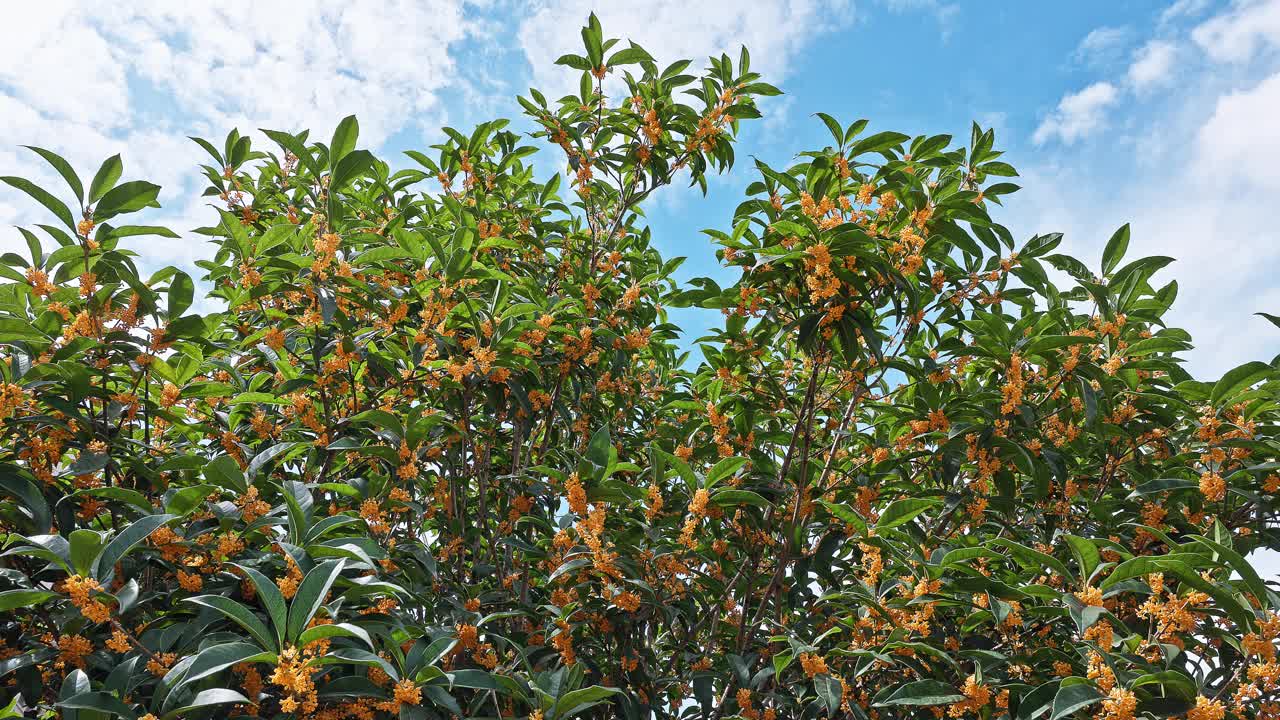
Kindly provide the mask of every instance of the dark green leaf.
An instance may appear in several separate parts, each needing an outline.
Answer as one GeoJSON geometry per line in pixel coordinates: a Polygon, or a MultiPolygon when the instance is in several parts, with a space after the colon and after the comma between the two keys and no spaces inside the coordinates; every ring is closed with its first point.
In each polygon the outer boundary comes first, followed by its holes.
{"type": "Polygon", "coordinates": [[[1105,247],[1102,258],[1102,265],[1103,275],[1109,275],[1121,261],[1128,247],[1130,238],[1130,225],[1126,223],[1117,230],[1109,240],[1105,247]]]}
{"type": "Polygon", "coordinates": [[[1052,712],[1049,720],[1058,720],[1084,708],[1103,700],[1105,696],[1090,684],[1082,683],[1061,686],[1053,701],[1052,712]]]}
{"type": "Polygon", "coordinates": [[[78,201],[83,201],[84,195],[84,190],[82,182],[69,163],[62,157],[48,150],[33,146],[25,146],[45,159],[64,179],[78,201]]]}
{"type": "Polygon", "coordinates": [[[904,684],[895,691],[886,699],[877,703],[876,706],[916,706],[943,705],[961,701],[966,697],[957,691],[950,685],[941,681],[930,679],[925,679],[904,684]]]}
{"type": "Polygon", "coordinates": [[[95,222],[101,222],[117,215],[136,211],[149,206],[158,206],[156,199],[160,190],[160,186],[144,181],[131,181],[116,186],[107,192],[98,203],[93,212],[95,222]]]}
{"type": "Polygon", "coordinates": [[[117,154],[105,160],[96,173],[90,185],[88,203],[93,204],[98,202],[106,193],[112,189],[121,176],[123,168],[121,156],[117,154]]]}
{"type": "Polygon", "coordinates": [[[76,225],[73,215],[64,203],[40,187],[29,181],[19,177],[3,176],[0,180],[26,193],[47,208],[72,231],[76,232],[76,225]]]}

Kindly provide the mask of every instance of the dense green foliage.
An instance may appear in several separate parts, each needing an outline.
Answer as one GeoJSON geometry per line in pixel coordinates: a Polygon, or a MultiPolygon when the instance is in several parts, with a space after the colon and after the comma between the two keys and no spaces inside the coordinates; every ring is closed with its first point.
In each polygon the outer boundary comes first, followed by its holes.
{"type": "Polygon", "coordinates": [[[86,185],[62,158],[38,149],[67,183],[47,190],[19,178],[0,178],[48,208],[56,221],[21,230],[31,254],[0,257],[0,523],[0,684],[30,714],[82,718],[294,717],[307,718],[855,718],[1278,717],[1280,599],[1243,557],[1259,547],[1277,548],[1277,364],[1249,362],[1214,382],[1195,381],[1179,365],[1191,337],[1163,322],[1178,286],[1152,284],[1170,258],[1126,259],[1128,227],[1116,231],[1096,269],[1056,251],[1059,234],[1017,241],[988,211],[1016,188],[989,131],[974,127],[966,144],[826,122],[833,141],[785,169],[764,166],[724,231],[706,231],[722,263],[741,272],[733,286],[673,279],[681,260],[661,258],[639,211],[653,191],[731,168],[738,123],[758,117],[755,98],[778,93],[749,70],[749,56],[713,58],[702,76],[657,66],[643,49],[605,40],[595,19],[583,31],[584,53],[559,62],[581,72],[581,93],[551,102],[534,90],[520,104],[568,167],[564,178],[534,179],[528,140],[496,120],[411,157],[421,169],[394,171],[359,145],[356,119],[343,120],[328,143],[268,130],[269,149],[236,132],[208,150],[207,193],[222,209],[202,234],[216,250],[201,266],[213,291],[196,305],[197,282],[176,267],[143,276],[126,238],[171,230],[126,223],[156,202],[159,187],[123,177],[118,155],[86,185]],[[704,339],[683,338],[666,313],[673,306],[720,309],[724,322],[704,339]]]}

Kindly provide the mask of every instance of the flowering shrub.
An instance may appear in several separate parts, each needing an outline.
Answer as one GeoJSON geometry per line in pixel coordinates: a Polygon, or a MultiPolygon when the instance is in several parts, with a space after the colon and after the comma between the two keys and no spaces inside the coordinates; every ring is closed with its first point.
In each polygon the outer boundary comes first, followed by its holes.
{"type": "Polygon", "coordinates": [[[675,280],[680,261],[659,256],[639,209],[658,188],[731,168],[738,123],[758,117],[755,99],[778,92],[750,71],[748,55],[714,58],[701,76],[604,37],[592,17],[581,54],[559,59],[581,74],[581,93],[553,101],[532,90],[521,106],[568,165],[566,178],[534,179],[529,141],[495,120],[412,157],[419,168],[395,171],[359,146],[357,120],[343,120],[329,142],[268,130],[269,149],[236,132],[208,150],[207,195],[221,203],[214,225],[198,230],[216,249],[200,266],[213,290],[196,306],[196,281],[172,266],[144,277],[122,239],[175,233],[126,220],[156,202],[158,186],[122,178],[120,157],[108,159],[87,186],[61,157],[36,149],[67,182],[56,193],[19,178],[1,178],[48,208],[55,221],[24,230],[31,258],[6,253],[0,266],[0,519],[6,532],[0,574],[0,683],[15,712],[79,718],[796,718],[1280,718],[1280,599],[1244,558],[1257,547],[1277,548],[1277,368],[1253,361],[1210,383],[1193,380],[1178,362],[1191,338],[1162,320],[1178,289],[1151,281],[1170,258],[1124,259],[1129,229],[1117,231],[1096,270],[1055,251],[1059,234],[1017,242],[988,212],[1014,189],[991,132],[974,126],[968,144],[842,125],[822,114],[833,142],[784,169],[763,165],[726,229],[706,231],[737,283],[675,280]],[[691,346],[667,315],[678,306],[719,309],[724,323],[691,346]]]}

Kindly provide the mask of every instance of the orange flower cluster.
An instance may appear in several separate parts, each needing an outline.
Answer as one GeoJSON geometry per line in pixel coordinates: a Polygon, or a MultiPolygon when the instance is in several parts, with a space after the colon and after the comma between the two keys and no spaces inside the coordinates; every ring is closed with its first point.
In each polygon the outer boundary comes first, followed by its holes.
{"type": "Polygon", "coordinates": [[[64,580],[64,590],[73,604],[79,609],[86,619],[96,623],[104,623],[109,621],[112,615],[110,607],[98,600],[91,598],[91,593],[102,590],[100,584],[91,578],[86,578],[79,575],[73,575],[64,580]]]}

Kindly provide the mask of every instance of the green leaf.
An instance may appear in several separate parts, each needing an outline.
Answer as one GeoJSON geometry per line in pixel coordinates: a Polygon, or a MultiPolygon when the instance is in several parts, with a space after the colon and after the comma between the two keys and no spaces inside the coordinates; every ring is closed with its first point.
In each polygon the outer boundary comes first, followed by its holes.
{"type": "Polygon", "coordinates": [[[202,505],[206,496],[215,490],[215,486],[204,484],[181,488],[168,497],[165,507],[166,512],[182,518],[191,513],[202,505]]]}
{"type": "Polygon", "coordinates": [[[1137,577],[1141,577],[1158,572],[1163,572],[1173,567],[1188,572],[1194,572],[1198,567],[1188,562],[1185,553],[1171,553],[1161,556],[1138,556],[1130,558],[1120,563],[1111,569],[1106,579],[1099,584],[1099,588],[1105,591],[1119,582],[1137,577]]]}
{"type": "Polygon", "coordinates": [[[1129,244],[1130,236],[1130,226],[1126,223],[1117,230],[1109,240],[1104,250],[1102,258],[1102,268],[1104,276],[1109,275],[1114,268],[1121,262],[1129,244]]]}
{"type": "Polygon", "coordinates": [[[1091,577],[1094,571],[1101,562],[1101,557],[1097,546],[1089,539],[1069,534],[1063,536],[1069,545],[1081,569],[1081,578],[1086,580],[1091,577]]]}
{"type": "Polygon", "coordinates": [[[957,691],[949,684],[933,679],[925,679],[904,684],[894,692],[886,699],[874,704],[878,706],[914,706],[943,705],[961,701],[966,697],[957,691]]]}
{"type": "Polygon", "coordinates": [[[190,140],[194,141],[204,149],[212,156],[219,166],[225,165],[224,159],[219,151],[209,141],[202,138],[192,136],[188,136],[190,140]]]}
{"type": "Polygon", "coordinates": [[[606,687],[595,685],[571,691],[561,696],[554,705],[550,714],[550,718],[568,718],[620,692],[619,688],[606,687]]]}
{"type": "Polygon", "coordinates": [[[1186,700],[1194,700],[1198,691],[1197,683],[1190,677],[1180,672],[1168,670],[1146,674],[1134,679],[1130,685],[1130,689],[1134,689],[1148,685],[1158,685],[1167,693],[1171,690],[1173,695],[1179,696],[1186,700]]]}
{"type": "Polygon", "coordinates": [[[422,653],[421,662],[423,666],[429,666],[434,664],[442,657],[454,648],[457,643],[456,638],[446,636],[438,638],[429,644],[422,653]]]}
{"type": "Polygon", "coordinates": [[[1268,313],[1262,312],[1258,312],[1253,314],[1263,317],[1269,321],[1274,325],[1280,329],[1280,316],[1268,313]]]}
{"type": "Polygon", "coordinates": [[[276,444],[261,451],[250,460],[249,464],[244,474],[250,479],[254,478],[257,474],[265,465],[284,453],[294,448],[298,444],[295,442],[283,442],[276,444]]]}
{"type": "Polygon", "coordinates": [[[1024,354],[1029,355],[1043,355],[1047,357],[1053,357],[1047,352],[1057,349],[1074,345],[1089,344],[1096,342],[1094,339],[1086,337],[1059,335],[1044,335],[1032,339],[1024,348],[1024,354]]]}
{"type": "Polygon", "coordinates": [[[109,541],[98,556],[94,565],[94,575],[100,582],[106,580],[110,574],[114,572],[114,567],[126,554],[160,527],[177,517],[170,514],[147,515],[135,521],[109,541]]]}
{"type": "Polygon", "coordinates": [[[816,114],[824,123],[834,138],[835,142],[838,147],[843,145],[844,137],[843,129],[838,121],[828,114],[821,112],[817,112],[816,114]]]}
{"type": "Polygon", "coordinates": [[[612,444],[608,425],[604,425],[593,434],[589,441],[585,456],[588,461],[600,468],[604,468],[608,466],[611,455],[612,444]]]}
{"type": "Polygon", "coordinates": [[[187,684],[215,674],[240,662],[274,662],[277,655],[251,643],[234,642],[222,644],[206,648],[196,655],[187,669],[181,684],[187,684]]]}
{"type": "Polygon", "coordinates": [[[238,464],[234,459],[226,455],[221,455],[209,462],[204,468],[203,472],[205,479],[218,486],[242,493],[246,491],[248,486],[243,473],[238,464]]]}
{"type": "Polygon", "coordinates": [[[345,558],[327,560],[316,565],[304,578],[290,606],[286,634],[286,640],[292,641],[298,637],[317,612],[329,590],[340,574],[345,564],[345,558]]]}
{"type": "Polygon", "coordinates": [[[330,182],[329,188],[332,193],[346,187],[351,181],[365,173],[374,166],[376,159],[368,150],[356,150],[343,157],[334,170],[330,182]]]}
{"type": "Polygon", "coordinates": [[[102,543],[101,535],[97,531],[81,528],[71,532],[69,536],[70,546],[70,555],[73,567],[79,575],[89,575],[93,568],[94,561],[99,553],[102,543]]]}
{"type": "Polygon", "coordinates": [[[1214,565],[1208,556],[1193,553],[1176,552],[1161,556],[1141,556],[1132,558],[1117,565],[1099,586],[1104,591],[1127,579],[1144,576],[1158,571],[1176,576],[1179,581],[1212,597],[1216,602],[1218,607],[1240,626],[1249,629],[1254,627],[1254,617],[1251,611],[1243,606],[1228,586],[1207,581],[1199,575],[1198,570],[1214,565]]]}
{"type": "Polygon", "coordinates": [[[61,708],[75,710],[91,710],[109,713],[117,717],[127,718],[133,720],[139,716],[131,708],[114,695],[100,691],[91,691],[89,692],[82,692],[58,701],[56,705],[61,708]]]}
{"type": "Polygon", "coordinates": [[[67,473],[74,476],[85,475],[93,473],[106,467],[110,460],[109,454],[103,453],[98,453],[83,451],[75,462],[69,466],[67,473]]]}
{"type": "Polygon", "coordinates": [[[1,176],[0,180],[24,192],[39,202],[57,216],[72,232],[76,232],[76,225],[73,215],[64,203],[42,188],[27,180],[19,177],[1,176]]]}
{"type": "Polygon", "coordinates": [[[110,236],[116,238],[144,236],[158,236],[168,238],[176,239],[180,237],[177,233],[166,227],[162,226],[138,225],[125,225],[111,228],[110,236]]]}
{"type": "Polygon", "coordinates": [[[1008,548],[1020,564],[1029,569],[1050,568],[1064,578],[1068,578],[1072,576],[1067,566],[1055,557],[1005,538],[995,538],[989,544],[1008,548]]]}
{"type": "Polygon", "coordinates": [[[1017,720],[1031,720],[1049,712],[1054,697],[1061,683],[1055,680],[1041,685],[1023,695],[1018,705],[1017,720]]]}
{"type": "Polygon", "coordinates": [[[632,44],[630,47],[623,49],[612,54],[606,62],[607,67],[612,67],[620,65],[639,63],[652,58],[649,53],[639,46],[632,44]]]}
{"type": "Polygon", "coordinates": [[[468,669],[450,672],[447,676],[452,686],[476,689],[493,689],[497,687],[493,677],[490,673],[480,670],[468,669]]]}
{"type": "Polygon", "coordinates": [[[741,457],[728,457],[720,460],[707,472],[706,479],[706,486],[708,490],[720,482],[730,477],[747,463],[747,458],[741,457]]]}
{"type": "Polygon", "coordinates": [[[549,583],[561,576],[592,564],[593,560],[589,557],[579,557],[572,560],[568,560],[562,564],[548,576],[547,581],[549,583]]]}
{"type": "Polygon", "coordinates": [[[1268,592],[1262,579],[1250,562],[1246,558],[1227,546],[1200,535],[1192,535],[1189,539],[1209,549],[1212,553],[1221,557],[1240,577],[1260,604],[1265,606],[1268,601],[1268,592]]]}
{"type": "Polygon", "coordinates": [[[350,115],[341,120],[336,127],[331,140],[329,156],[330,170],[336,174],[336,169],[343,158],[355,149],[359,131],[358,121],[355,115],[350,115]]]}
{"type": "Polygon", "coordinates": [[[853,145],[849,153],[849,157],[856,157],[864,153],[877,152],[885,152],[892,149],[896,149],[904,142],[910,139],[910,136],[900,133],[888,131],[875,134],[862,139],[853,145]]]}
{"type": "Polygon", "coordinates": [[[1020,257],[1028,257],[1033,258],[1049,252],[1056,248],[1060,244],[1063,237],[1062,233],[1051,233],[1044,235],[1038,235],[1029,240],[1024,248],[1019,254],[1020,257]]]}
{"type": "Polygon", "coordinates": [[[166,713],[162,716],[162,720],[176,720],[196,710],[217,705],[230,704],[249,704],[249,700],[239,693],[225,688],[216,688],[201,691],[186,705],[166,713]]]}
{"type": "Polygon", "coordinates": [[[283,645],[285,631],[287,624],[287,610],[284,597],[276,584],[258,570],[239,564],[235,564],[249,579],[256,589],[256,595],[266,608],[270,619],[275,630],[279,647],[283,645]]]}
{"type": "Polygon", "coordinates": [[[311,510],[313,503],[313,499],[305,484],[294,480],[286,480],[284,484],[284,497],[289,519],[289,530],[291,542],[302,543],[310,532],[311,510]]]}
{"type": "Polygon", "coordinates": [[[378,667],[389,675],[393,681],[398,680],[400,676],[396,668],[383,658],[369,651],[356,648],[339,648],[329,651],[317,664],[351,663],[371,667],[378,667]]]}
{"type": "Polygon", "coordinates": [[[9,467],[0,467],[0,492],[19,500],[18,507],[22,513],[30,518],[32,527],[36,534],[41,534],[49,531],[52,525],[52,517],[46,500],[37,485],[25,477],[16,473],[9,467]]]}
{"type": "Polygon", "coordinates": [[[600,22],[593,11],[589,17],[588,25],[582,28],[581,33],[587,53],[588,59],[593,67],[598,67],[603,64],[603,37],[600,22]]]}
{"type": "Polygon", "coordinates": [[[843,689],[841,682],[828,674],[824,673],[814,677],[814,684],[816,693],[824,702],[829,716],[834,717],[841,704],[843,689]]]}
{"type": "Polygon", "coordinates": [[[34,651],[15,656],[4,660],[0,660],[0,678],[11,672],[43,662],[57,655],[57,650],[49,648],[34,651]]]}
{"type": "Polygon", "coordinates": [[[1050,720],[1058,720],[1084,708],[1103,700],[1105,696],[1090,684],[1084,683],[1077,683],[1061,686],[1054,698],[1050,720]]]}
{"type": "Polygon", "coordinates": [[[228,597],[213,595],[202,595],[183,599],[183,601],[210,608],[219,612],[246,630],[264,648],[269,648],[275,645],[271,634],[265,624],[244,605],[228,597]]]}
{"type": "Polygon", "coordinates": [[[335,624],[319,625],[304,630],[298,638],[297,645],[304,648],[313,641],[333,637],[348,637],[355,638],[361,641],[372,650],[375,649],[373,642],[367,631],[355,625],[347,623],[333,623],[335,624]]]}
{"type": "Polygon", "coordinates": [[[876,524],[876,529],[886,529],[898,526],[909,522],[922,513],[938,504],[939,500],[935,498],[904,498],[893,502],[884,510],[876,524]]]}
{"type": "Polygon", "coordinates": [[[843,522],[852,525],[859,530],[861,535],[866,535],[867,529],[865,520],[853,509],[846,505],[834,503],[824,500],[818,500],[819,504],[823,505],[834,516],[843,522]]]}
{"type": "Polygon", "coordinates": [[[1143,483],[1136,487],[1130,495],[1135,496],[1142,496],[1178,490],[1198,489],[1200,483],[1196,481],[1178,478],[1158,478],[1143,483]]]}
{"type": "Polygon", "coordinates": [[[121,176],[123,167],[120,154],[116,154],[105,160],[96,173],[90,185],[88,201],[89,204],[97,203],[106,193],[112,189],[121,176]]]}
{"type": "Polygon", "coordinates": [[[269,138],[274,141],[287,151],[299,158],[301,163],[307,167],[315,175],[320,175],[320,169],[312,152],[296,137],[292,134],[280,131],[262,129],[261,131],[269,138]]]}
{"type": "Polygon", "coordinates": [[[752,491],[728,487],[724,487],[712,493],[710,500],[712,504],[718,507],[733,507],[745,504],[768,509],[770,503],[764,496],[752,491]]]}
{"type": "Polygon", "coordinates": [[[41,156],[62,176],[78,201],[83,201],[84,191],[82,182],[70,164],[62,157],[48,150],[34,146],[23,146],[41,156]]]}
{"type": "Polygon", "coordinates": [[[795,657],[794,653],[787,651],[773,655],[771,662],[775,677],[780,677],[785,669],[794,661],[795,657]]]}
{"type": "Polygon", "coordinates": [[[32,607],[38,605],[51,598],[59,597],[58,593],[44,590],[20,589],[0,592],[0,612],[8,612],[19,608],[32,607]]]}
{"type": "Polygon", "coordinates": [[[590,61],[584,57],[572,54],[566,54],[559,57],[554,64],[567,66],[577,70],[586,71],[591,69],[590,61]]]}
{"type": "Polygon", "coordinates": [[[989,175],[1005,177],[1014,177],[1019,175],[1014,167],[1004,162],[994,161],[982,165],[978,168],[980,171],[989,175]]]}
{"type": "Polygon", "coordinates": [[[1258,361],[1251,361],[1228,371],[1213,387],[1210,397],[1210,403],[1215,407],[1221,407],[1223,402],[1230,399],[1243,390],[1274,373],[1273,368],[1266,363],[1258,361]]]}
{"type": "Polygon", "coordinates": [[[158,206],[156,199],[161,188],[157,185],[143,181],[130,181],[114,187],[103,196],[94,209],[93,215],[95,222],[101,222],[117,215],[133,212],[149,206],[158,206]]]}
{"type": "Polygon", "coordinates": [[[168,291],[168,314],[170,318],[178,318],[191,306],[194,296],[195,286],[191,277],[183,271],[177,271],[171,279],[168,291]]]}

